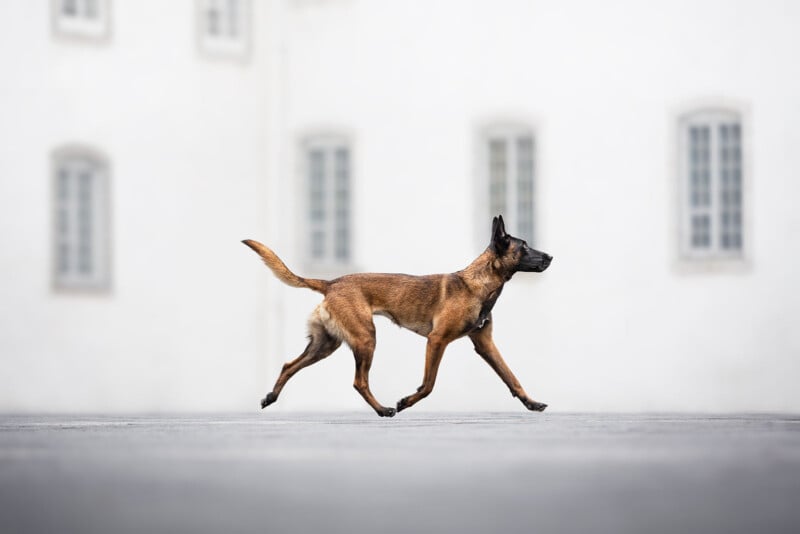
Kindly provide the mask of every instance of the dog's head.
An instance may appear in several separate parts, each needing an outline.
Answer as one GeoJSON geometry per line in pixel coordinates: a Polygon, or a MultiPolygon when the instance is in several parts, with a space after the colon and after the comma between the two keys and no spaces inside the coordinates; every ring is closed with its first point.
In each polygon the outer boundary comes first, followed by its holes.
{"type": "Polygon", "coordinates": [[[491,240],[490,247],[496,256],[496,267],[506,273],[507,279],[517,271],[530,272],[541,272],[548,268],[553,258],[545,253],[532,248],[523,240],[509,235],[505,230],[503,218],[499,215],[493,219],[491,240]]]}

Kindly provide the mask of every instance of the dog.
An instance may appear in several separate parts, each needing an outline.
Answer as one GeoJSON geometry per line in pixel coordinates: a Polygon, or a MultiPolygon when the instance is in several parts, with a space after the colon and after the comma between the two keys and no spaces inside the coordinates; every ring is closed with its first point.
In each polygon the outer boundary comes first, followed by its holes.
{"type": "Polygon", "coordinates": [[[309,342],[302,354],[294,360],[285,364],[272,390],[260,401],[262,409],[275,402],[289,379],[302,369],[329,356],[345,341],[353,351],[356,365],[354,387],[380,417],[390,417],[414,405],[432,392],[443,353],[449,343],[464,336],[469,336],[477,353],[485,360],[527,409],[541,412],[548,406],[530,398],[503,359],[492,339],[492,310],[505,285],[516,272],[543,272],[551,264],[552,256],[532,248],[523,240],[506,233],[502,215],[493,218],[490,246],[464,269],[455,273],[420,276],[401,274],[350,274],[331,280],[302,278],[291,272],[274,252],[256,240],[241,241],[256,252],[279,280],[292,287],[307,288],[323,294],[324,299],[313,312],[308,322],[309,342]],[[376,335],[372,315],[383,315],[398,325],[427,338],[423,383],[416,392],[399,400],[394,408],[380,405],[370,390],[368,377],[376,344],[376,335]]]}

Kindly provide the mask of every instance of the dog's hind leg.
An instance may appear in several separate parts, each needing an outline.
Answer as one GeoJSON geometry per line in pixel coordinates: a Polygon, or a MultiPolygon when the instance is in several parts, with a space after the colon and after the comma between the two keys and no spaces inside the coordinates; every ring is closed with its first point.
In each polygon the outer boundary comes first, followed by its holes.
{"type": "Polygon", "coordinates": [[[395,408],[382,406],[374,397],[369,387],[369,374],[375,347],[375,340],[374,327],[373,325],[371,337],[357,342],[352,346],[355,359],[355,374],[354,387],[364,399],[376,412],[380,417],[390,417],[394,416],[396,412],[395,408]]]}
{"type": "Polygon", "coordinates": [[[369,385],[369,375],[376,344],[376,334],[371,312],[369,306],[354,296],[338,297],[329,295],[323,312],[339,310],[339,313],[330,313],[328,321],[331,329],[338,331],[351,348],[355,359],[355,377],[353,386],[363,398],[375,411],[380,417],[393,417],[396,412],[395,408],[382,406],[371,392],[369,385]]]}
{"type": "Polygon", "coordinates": [[[519,382],[503,359],[492,338],[492,323],[490,315],[489,319],[482,328],[469,334],[469,336],[473,343],[476,352],[490,365],[509,388],[513,396],[519,398],[522,403],[530,410],[537,411],[543,411],[548,405],[529,398],[519,382]]]}
{"type": "Polygon", "coordinates": [[[309,342],[303,353],[296,359],[285,364],[271,392],[267,394],[265,398],[260,401],[262,409],[275,402],[287,381],[300,370],[325,358],[335,351],[341,344],[341,340],[334,336],[326,330],[323,324],[317,320],[315,314],[309,324],[309,342]]]}

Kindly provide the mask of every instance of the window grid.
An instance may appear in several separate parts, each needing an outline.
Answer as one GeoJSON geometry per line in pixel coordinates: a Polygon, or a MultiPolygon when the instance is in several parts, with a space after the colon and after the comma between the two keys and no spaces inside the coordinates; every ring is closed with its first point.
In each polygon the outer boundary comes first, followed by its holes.
{"type": "Polygon", "coordinates": [[[57,33],[74,36],[104,39],[108,35],[109,6],[109,0],[52,0],[52,13],[54,28],[57,33]]]}
{"type": "Polygon", "coordinates": [[[489,215],[503,214],[513,234],[532,243],[534,239],[534,138],[529,132],[519,129],[503,129],[487,135],[488,198],[489,215]]]}
{"type": "Polygon", "coordinates": [[[490,212],[495,215],[505,213],[506,209],[507,155],[506,144],[504,140],[492,139],[489,143],[490,163],[489,161],[490,171],[489,189],[490,205],[490,212]]]}
{"type": "Polygon", "coordinates": [[[349,155],[346,149],[340,148],[336,150],[335,187],[336,192],[335,203],[335,256],[338,261],[345,262],[349,259],[350,255],[349,247],[350,241],[350,230],[349,226],[350,216],[349,210],[350,206],[349,161],[349,155]]]}
{"type": "Polygon", "coordinates": [[[83,275],[89,275],[92,271],[92,256],[93,252],[92,237],[92,176],[88,170],[83,170],[78,176],[78,196],[77,203],[78,225],[77,250],[77,257],[78,271],[83,275]]]}
{"type": "Polygon", "coordinates": [[[62,16],[70,17],[93,19],[98,17],[98,0],[61,0],[61,7],[60,12],[62,16]]]}
{"type": "Polygon", "coordinates": [[[517,225],[519,236],[526,236],[531,239],[533,238],[533,144],[532,137],[525,137],[517,138],[518,175],[517,173],[517,201],[518,205],[517,214],[517,225]]]}
{"type": "Polygon", "coordinates": [[[741,157],[740,128],[738,124],[721,124],[719,128],[721,159],[720,210],[721,240],[722,249],[740,249],[742,244],[741,218],[741,157]]]}
{"type": "Polygon", "coordinates": [[[687,121],[686,130],[687,145],[686,210],[685,224],[687,229],[684,239],[686,254],[693,257],[741,257],[743,246],[743,211],[741,125],[737,115],[730,112],[713,112],[707,111],[695,114],[687,121]]]}
{"type": "Polygon", "coordinates": [[[54,175],[54,270],[56,287],[66,289],[107,289],[109,276],[107,247],[108,217],[106,201],[107,187],[107,177],[105,166],[97,160],[79,154],[57,157],[54,175]]]}
{"type": "Polygon", "coordinates": [[[306,153],[307,164],[309,232],[308,253],[311,261],[319,265],[332,264],[347,264],[351,259],[352,250],[351,211],[351,157],[349,148],[342,141],[326,140],[316,140],[307,144],[306,153]]]}
{"type": "Polygon", "coordinates": [[[690,163],[691,167],[690,174],[690,203],[692,211],[691,224],[691,240],[693,248],[707,248],[711,246],[710,233],[711,211],[710,179],[711,173],[710,169],[709,128],[705,126],[701,127],[695,126],[690,129],[690,163]]]}
{"type": "Polygon", "coordinates": [[[239,37],[240,33],[240,0],[207,0],[205,12],[206,27],[206,31],[209,36],[226,39],[235,39],[239,37]]]}
{"type": "Polygon", "coordinates": [[[240,56],[245,55],[248,49],[248,37],[249,0],[198,0],[199,4],[200,44],[202,51],[232,56],[240,56]]]}
{"type": "Polygon", "coordinates": [[[325,244],[325,224],[326,220],[325,199],[325,182],[324,177],[325,155],[322,150],[312,150],[309,154],[310,159],[309,164],[310,200],[309,205],[310,209],[311,231],[311,256],[316,260],[323,259],[326,253],[325,244]]]}

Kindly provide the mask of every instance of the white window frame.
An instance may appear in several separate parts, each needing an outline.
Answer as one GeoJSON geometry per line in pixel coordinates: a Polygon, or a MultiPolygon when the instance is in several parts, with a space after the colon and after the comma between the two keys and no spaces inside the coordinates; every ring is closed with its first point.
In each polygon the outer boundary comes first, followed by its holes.
{"type": "Polygon", "coordinates": [[[488,221],[498,214],[503,214],[507,230],[510,234],[525,240],[532,246],[539,240],[539,235],[537,191],[538,187],[537,138],[535,128],[524,123],[497,122],[479,127],[477,139],[477,155],[476,206],[477,220],[476,237],[481,246],[485,246],[488,239],[488,221]],[[501,141],[505,142],[506,168],[505,197],[503,213],[492,213],[491,146],[492,141],[501,141]],[[520,162],[517,141],[522,138],[530,138],[531,144],[530,165],[531,183],[528,193],[519,191],[520,162]],[[520,215],[520,197],[524,193],[531,210],[525,217],[527,224],[520,215]]]}
{"type": "Polygon", "coordinates": [[[110,26],[111,0],[51,0],[51,15],[53,30],[56,35],[99,41],[107,40],[110,35],[110,26]],[[72,14],[67,12],[67,6],[73,6],[72,14]]]}
{"type": "Polygon", "coordinates": [[[109,292],[111,283],[110,233],[111,229],[110,198],[110,167],[106,158],[98,152],[89,148],[72,146],[55,150],[52,156],[51,186],[52,204],[52,285],[55,290],[71,290],[101,292],[109,292]],[[86,180],[83,175],[90,176],[86,180]]]}
{"type": "Polygon", "coordinates": [[[326,133],[303,136],[300,143],[300,183],[302,187],[300,192],[303,236],[300,241],[302,248],[302,256],[308,269],[316,273],[342,274],[353,268],[354,248],[353,210],[355,193],[353,144],[349,136],[341,134],[326,133]],[[347,155],[346,181],[346,204],[344,210],[343,230],[346,234],[345,254],[340,256],[341,242],[337,237],[337,231],[340,227],[335,221],[342,208],[338,194],[337,174],[339,161],[336,153],[343,149],[347,155]],[[323,177],[322,218],[316,221],[312,215],[314,201],[312,197],[314,190],[312,183],[312,153],[318,151],[323,154],[323,177]],[[315,233],[322,233],[322,255],[318,256],[314,253],[315,233]]]}
{"type": "Polygon", "coordinates": [[[728,106],[705,106],[692,109],[681,114],[678,120],[678,166],[677,173],[678,249],[680,259],[687,264],[743,264],[747,261],[752,235],[749,231],[749,152],[748,133],[746,115],[739,109],[728,106]],[[736,124],[739,128],[739,154],[738,161],[740,202],[739,206],[741,243],[738,248],[726,248],[722,247],[721,218],[721,160],[719,127],[724,124],[736,124]],[[708,190],[709,196],[707,205],[693,206],[691,183],[692,178],[691,143],[690,136],[692,127],[706,127],[709,133],[708,145],[708,190]],[[699,246],[693,242],[692,220],[694,216],[709,217],[709,246],[699,246]]]}
{"type": "Polygon", "coordinates": [[[251,0],[196,0],[196,15],[198,48],[205,56],[222,59],[245,60],[249,57],[251,45],[251,23],[253,8],[251,0]],[[219,14],[215,19],[221,31],[213,34],[209,30],[212,11],[219,14]],[[235,28],[235,34],[230,32],[235,28]]]}

